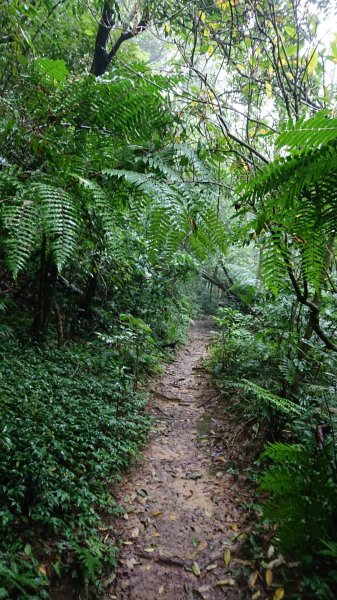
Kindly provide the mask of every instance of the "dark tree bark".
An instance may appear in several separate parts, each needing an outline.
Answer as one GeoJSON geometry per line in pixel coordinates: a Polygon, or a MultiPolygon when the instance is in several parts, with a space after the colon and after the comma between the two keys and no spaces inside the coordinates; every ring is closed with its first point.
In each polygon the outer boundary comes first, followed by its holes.
{"type": "Polygon", "coordinates": [[[96,38],[93,62],[91,68],[91,73],[97,76],[104,74],[109,64],[109,59],[107,49],[107,45],[111,31],[115,23],[110,10],[108,2],[105,2],[96,38]]]}
{"type": "Polygon", "coordinates": [[[37,298],[36,309],[33,324],[33,337],[39,341],[43,341],[46,335],[52,311],[55,301],[56,285],[58,274],[58,270],[56,265],[52,259],[51,255],[47,253],[47,248],[46,237],[44,236],[42,241],[41,252],[41,259],[39,275],[37,298]]]}
{"type": "Polygon", "coordinates": [[[96,292],[98,280],[98,270],[96,267],[95,270],[92,274],[90,274],[86,289],[83,295],[82,300],[80,305],[85,317],[90,317],[92,313],[92,303],[96,292]]]}
{"type": "Polygon", "coordinates": [[[97,77],[102,75],[106,72],[109,65],[112,61],[123,42],[136,36],[143,32],[148,27],[148,19],[143,15],[141,18],[138,13],[138,7],[136,3],[127,20],[127,24],[126,28],[120,35],[117,40],[109,51],[108,46],[110,35],[115,25],[115,18],[111,10],[108,2],[105,1],[96,38],[94,56],[90,72],[97,77]],[[132,28],[130,28],[130,22],[133,22],[132,28]]]}

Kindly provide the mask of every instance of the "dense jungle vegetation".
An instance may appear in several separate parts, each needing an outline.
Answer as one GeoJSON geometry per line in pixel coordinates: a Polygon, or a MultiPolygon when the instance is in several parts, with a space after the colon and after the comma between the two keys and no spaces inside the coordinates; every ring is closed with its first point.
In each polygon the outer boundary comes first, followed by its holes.
{"type": "Polygon", "coordinates": [[[0,598],[48,598],[49,583],[68,573],[87,591],[97,588],[105,566],[114,564],[117,548],[104,540],[104,517],[119,510],[111,494],[111,484],[118,480],[144,443],[151,423],[145,412],[146,382],[160,371],[162,363],[185,338],[193,317],[203,309],[216,314],[217,332],[209,364],[223,396],[234,397],[243,422],[264,438],[264,448],[257,447],[260,527],[272,527],[275,547],[300,565],[301,576],[292,598],[335,599],[337,592],[337,456],[336,452],[337,376],[337,274],[336,270],[337,174],[337,135],[335,67],[337,62],[337,18],[328,0],[152,0],[132,1],[4,0],[0,10],[0,335],[1,445],[0,462],[0,598]]]}

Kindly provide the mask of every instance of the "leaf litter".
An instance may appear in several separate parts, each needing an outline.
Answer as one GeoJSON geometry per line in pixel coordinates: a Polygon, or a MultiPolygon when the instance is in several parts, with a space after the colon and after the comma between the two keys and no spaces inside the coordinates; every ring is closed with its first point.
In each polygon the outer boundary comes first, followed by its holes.
{"type": "MultiPolygon", "coordinates": [[[[252,500],[254,491],[245,476],[227,471],[235,459],[235,449],[226,443],[232,434],[226,411],[219,412],[215,420],[210,414],[219,398],[202,366],[210,342],[213,322],[205,316],[191,331],[189,344],[178,352],[172,364],[161,378],[149,403],[149,409],[156,420],[149,445],[131,473],[114,492],[117,501],[124,506],[128,521],[122,517],[113,522],[116,535],[122,542],[117,568],[109,586],[100,598],[122,600],[184,600],[198,598],[205,600],[251,600],[263,599],[283,600],[284,588],[269,589],[273,581],[272,563],[278,564],[279,558],[271,562],[273,547],[269,548],[267,570],[259,572],[257,566],[241,554],[243,544],[252,526],[252,517],[243,507],[247,501],[252,500]],[[200,397],[209,398],[209,402],[198,404],[200,397]],[[169,419],[163,418],[163,411],[169,419]]],[[[237,439],[238,465],[244,452],[237,439]]]]}

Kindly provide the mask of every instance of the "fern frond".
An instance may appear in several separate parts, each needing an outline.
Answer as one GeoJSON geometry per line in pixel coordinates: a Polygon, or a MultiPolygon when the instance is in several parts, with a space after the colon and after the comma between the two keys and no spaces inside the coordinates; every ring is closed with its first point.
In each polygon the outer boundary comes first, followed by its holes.
{"type": "Polygon", "coordinates": [[[288,415],[303,415],[304,410],[300,406],[289,400],[281,397],[269,391],[246,379],[242,379],[240,382],[230,381],[229,384],[234,387],[243,389],[247,393],[252,393],[255,398],[259,401],[268,404],[270,404],[279,411],[288,415]]]}
{"type": "Polygon", "coordinates": [[[33,200],[23,194],[19,194],[16,198],[12,199],[11,203],[6,203],[2,210],[2,218],[4,226],[8,233],[5,245],[8,266],[14,278],[16,278],[19,271],[25,267],[32,251],[34,247],[37,236],[39,224],[39,212],[37,207],[33,200]]]}
{"type": "Polygon", "coordinates": [[[34,186],[33,190],[38,196],[40,200],[40,217],[43,231],[46,235],[49,241],[50,247],[50,251],[56,265],[61,269],[66,262],[74,253],[76,245],[76,238],[78,230],[78,220],[75,208],[73,197],[62,189],[53,187],[40,182],[34,186]]]}
{"type": "Polygon", "coordinates": [[[337,139],[337,118],[331,118],[329,110],[321,110],[311,118],[305,121],[304,117],[294,124],[288,122],[283,132],[278,137],[276,141],[276,148],[286,147],[290,150],[302,150],[305,152],[318,147],[329,143],[337,139]]]}

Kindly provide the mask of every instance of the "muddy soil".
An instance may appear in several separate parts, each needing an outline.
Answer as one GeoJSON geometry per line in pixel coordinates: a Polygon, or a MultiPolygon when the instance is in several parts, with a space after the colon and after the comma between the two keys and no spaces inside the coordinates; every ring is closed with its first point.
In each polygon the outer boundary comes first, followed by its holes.
{"type": "MultiPolygon", "coordinates": [[[[115,523],[116,535],[124,541],[116,573],[107,578],[104,600],[188,600],[245,599],[254,597],[254,591],[249,589],[247,582],[255,567],[243,556],[243,545],[250,528],[250,518],[244,504],[251,502],[252,492],[250,483],[242,473],[233,467],[233,456],[225,440],[219,440],[220,444],[209,444],[210,437],[217,437],[215,418],[213,423],[208,409],[217,394],[202,366],[211,338],[212,320],[205,318],[196,323],[190,334],[189,342],[177,355],[155,387],[150,403],[150,410],[156,419],[150,442],[140,460],[115,495],[126,511],[124,516],[115,523]]],[[[260,592],[260,599],[266,596],[260,592]]]]}

